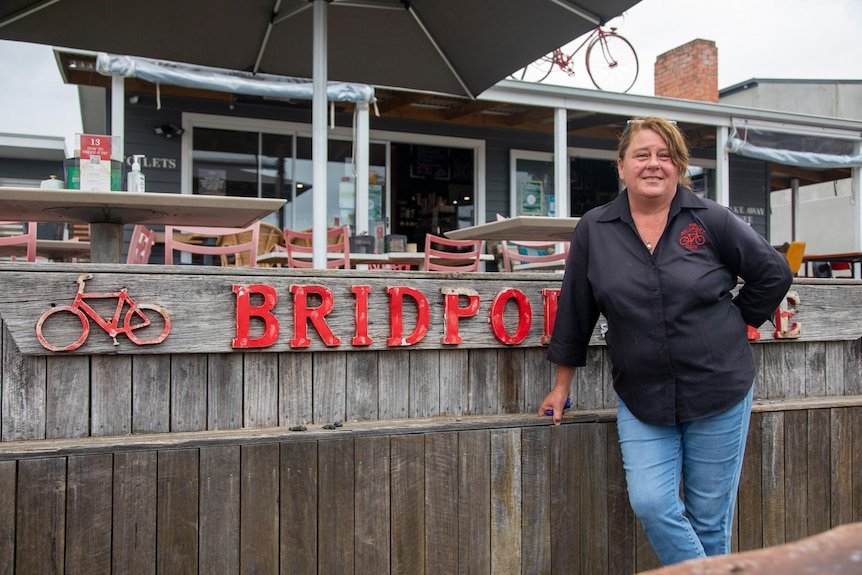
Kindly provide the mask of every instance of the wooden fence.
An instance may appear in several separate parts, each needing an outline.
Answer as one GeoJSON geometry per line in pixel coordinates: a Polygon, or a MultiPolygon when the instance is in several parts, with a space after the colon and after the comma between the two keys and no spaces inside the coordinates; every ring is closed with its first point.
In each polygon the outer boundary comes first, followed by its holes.
{"type": "MultiPolygon", "coordinates": [[[[214,352],[43,354],[23,353],[20,347],[27,321],[21,308],[47,308],[32,288],[0,296],[2,363],[0,395],[0,573],[283,573],[288,574],[631,573],[659,566],[628,505],[615,427],[615,403],[604,345],[591,346],[588,366],[578,371],[573,408],[559,428],[534,415],[554,375],[540,345],[351,350],[335,349],[214,352]]],[[[801,339],[778,341],[767,331],[753,344],[758,366],[755,409],[749,435],[734,529],[734,549],[749,550],[797,540],[862,518],[862,328],[848,312],[862,299],[862,282],[799,282],[801,339]]],[[[260,281],[268,273],[258,269],[226,283],[260,281]]],[[[121,276],[135,293],[148,283],[121,276]]],[[[430,276],[409,274],[402,276],[421,286],[430,276]]],[[[503,282],[522,281],[533,291],[536,274],[513,280],[503,282]]],[[[162,285],[166,299],[175,298],[169,281],[162,285]]]]}

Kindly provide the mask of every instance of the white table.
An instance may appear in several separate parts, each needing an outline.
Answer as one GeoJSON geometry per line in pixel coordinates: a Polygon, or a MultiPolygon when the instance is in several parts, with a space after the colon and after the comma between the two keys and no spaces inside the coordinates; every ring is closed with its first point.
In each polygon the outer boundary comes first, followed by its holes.
{"type": "Polygon", "coordinates": [[[19,188],[0,188],[0,212],[5,220],[68,223],[90,223],[91,261],[98,263],[122,263],[123,239],[124,224],[202,226],[221,227],[245,227],[281,208],[287,200],[240,197],[182,194],[113,192],[19,188]]]}
{"type": "Polygon", "coordinates": [[[445,232],[444,235],[449,238],[456,239],[507,241],[547,241],[552,242],[569,241],[574,230],[580,218],[574,217],[518,216],[445,232]]]}

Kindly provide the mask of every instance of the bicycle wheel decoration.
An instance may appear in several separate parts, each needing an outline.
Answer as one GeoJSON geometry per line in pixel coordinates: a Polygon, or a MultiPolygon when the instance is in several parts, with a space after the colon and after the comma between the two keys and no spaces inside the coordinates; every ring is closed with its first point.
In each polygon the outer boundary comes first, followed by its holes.
{"type": "Polygon", "coordinates": [[[624,93],[631,89],[637,79],[639,68],[636,52],[628,40],[616,34],[604,34],[593,39],[587,48],[586,57],[586,65],[588,74],[594,85],[600,90],[624,93]]]}

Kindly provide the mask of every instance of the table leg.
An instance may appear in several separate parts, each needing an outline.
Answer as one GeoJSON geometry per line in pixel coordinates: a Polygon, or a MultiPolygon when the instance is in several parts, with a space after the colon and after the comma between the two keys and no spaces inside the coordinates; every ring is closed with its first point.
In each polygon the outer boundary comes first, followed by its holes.
{"type": "Polygon", "coordinates": [[[99,224],[90,224],[91,246],[91,262],[96,263],[122,263],[123,241],[123,224],[97,223],[99,224]]]}

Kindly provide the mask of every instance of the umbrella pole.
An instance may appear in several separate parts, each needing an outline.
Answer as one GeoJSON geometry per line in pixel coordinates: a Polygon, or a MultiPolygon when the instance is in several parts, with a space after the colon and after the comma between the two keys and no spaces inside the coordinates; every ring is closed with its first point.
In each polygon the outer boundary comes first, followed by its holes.
{"type": "Polygon", "coordinates": [[[314,269],[326,269],[327,257],[327,169],[328,158],[327,117],[327,6],[327,0],[313,0],[313,89],[312,112],[312,161],[313,165],[312,212],[312,263],[314,269]]]}

